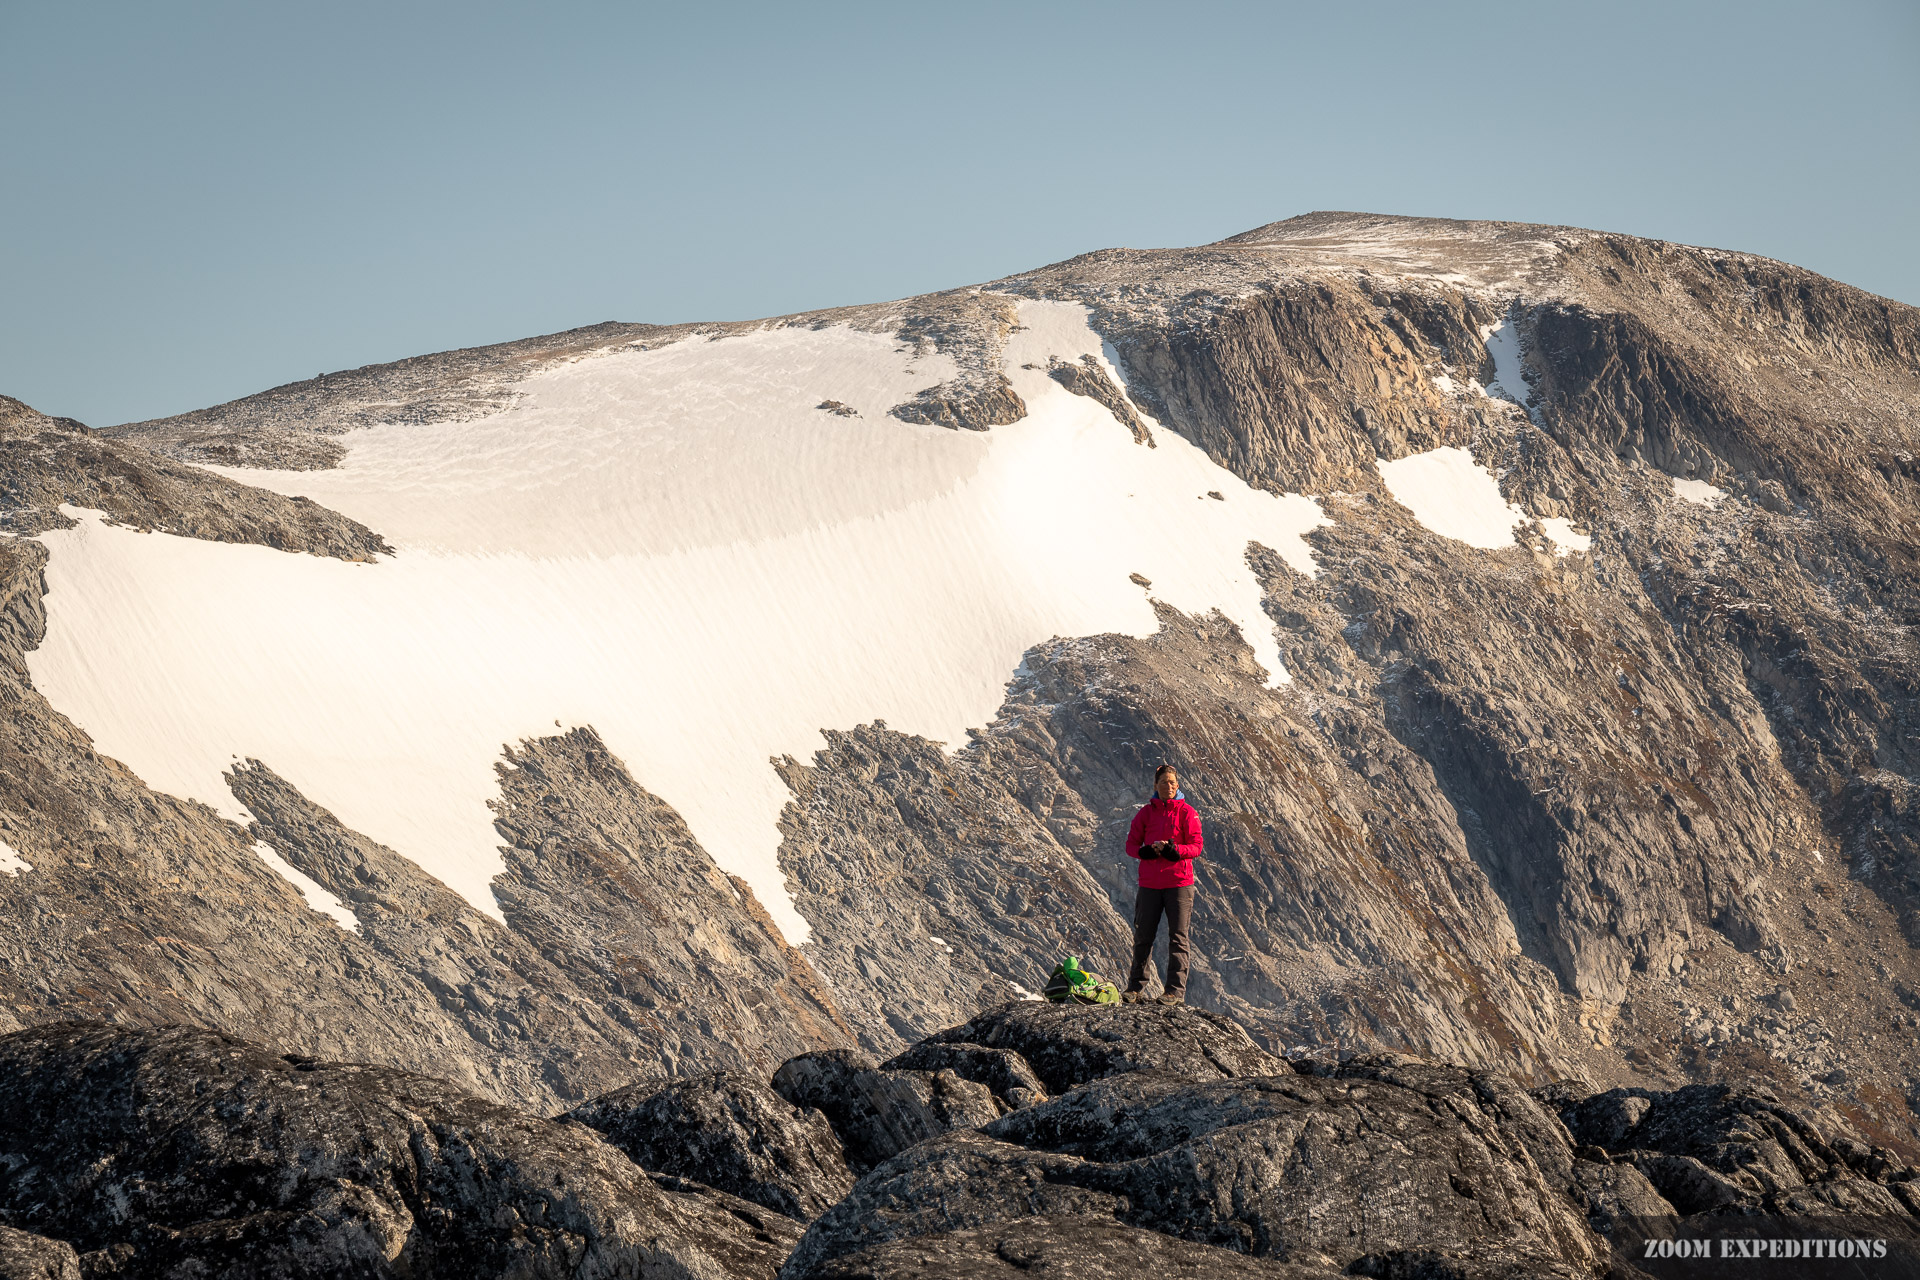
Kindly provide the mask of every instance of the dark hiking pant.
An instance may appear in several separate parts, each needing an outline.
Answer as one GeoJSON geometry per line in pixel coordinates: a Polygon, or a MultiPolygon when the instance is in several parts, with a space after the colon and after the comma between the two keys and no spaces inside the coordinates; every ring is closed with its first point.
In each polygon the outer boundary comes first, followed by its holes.
{"type": "Polygon", "coordinates": [[[1189,932],[1194,898],[1194,886],[1160,889],[1143,887],[1138,888],[1135,908],[1133,960],[1126,990],[1137,992],[1143,990],[1163,913],[1166,917],[1168,936],[1168,963],[1164,986],[1165,994],[1183,996],[1187,983],[1190,948],[1189,932]]]}

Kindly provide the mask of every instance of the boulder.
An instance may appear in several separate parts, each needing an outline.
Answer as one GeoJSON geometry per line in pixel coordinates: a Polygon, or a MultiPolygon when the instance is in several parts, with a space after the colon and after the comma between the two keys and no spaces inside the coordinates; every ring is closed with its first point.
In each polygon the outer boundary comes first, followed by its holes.
{"type": "Polygon", "coordinates": [[[995,1120],[1002,1112],[989,1089],[949,1071],[883,1070],[857,1050],[832,1050],[801,1055],[786,1062],[773,1076],[772,1089],[794,1106],[822,1111],[843,1145],[848,1165],[858,1175],[914,1145],[956,1129],[972,1128],[995,1120]]]}
{"type": "Polygon", "coordinates": [[[1588,1223],[1597,1233],[1616,1243],[1643,1236],[1652,1224],[1671,1220],[1678,1216],[1674,1206],[1661,1195],[1645,1175],[1634,1165],[1576,1159],[1573,1165],[1573,1185],[1585,1205],[1588,1223]]]}
{"type": "Polygon", "coordinates": [[[780,1274],[780,1280],[811,1280],[826,1262],[891,1243],[991,1225],[1033,1215],[1065,1215],[1117,1221],[1124,1208],[1117,1195],[1077,1185],[1068,1179],[1081,1172],[1085,1162],[1076,1158],[1035,1151],[964,1129],[927,1142],[881,1164],[860,1180],[850,1195],[811,1225],[780,1274]]]}
{"type": "Polygon", "coordinates": [[[0,1225],[0,1280],[81,1280],[81,1270],[78,1256],[72,1246],[63,1241],[55,1240],[0,1225]]]}
{"type": "Polygon", "coordinates": [[[950,1071],[962,1078],[985,1086],[1011,1110],[1045,1100],[1047,1090],[1023,1057],[1009,1050],[990,1048],[979,1045],[928,1041],[915,1046],[884,1064],[885,1070],[950,1071]]]}
{"type": "Polygon", "coordinates": [[[475,1098],[440,1081],[398,1070],[284,1057],[238,1039],[195,1028],[131,1029],[91,1023],[54,1023],[0,1037],[0,1218],[67,1241],[89,1256],[89,1269],[134,1277],[203,1274],[295,1280],[343,1276],[524,1277],[665,1273],[709,1277],[771,1276],[798,1236],[792,1221],[710,1188],[661,1189],[627,1157],[585,1126],[548,1121],[475,1098]]]}
{"type": "Polygon", "coordinates": [[[1748,1200],[1747,1188],[1728,1179],[1692,1156],[1649,1153],[1636,1158],[1635,1166],[1663,1198],[1673,1205],[1678,1213],[1685,1216],[1741,1205],[1748,1200]]]}
{"type": "Polygon", "coordinates": [[[1373,1080],[1419,1094],[1435,1106],[1448,1109],[1476,1132],[1491,1126],[1503,1142],[1514,1145],[1516,1158],[1523,1156],[1551,1185],[1565,1185],[1573,1175],[1572,1145],[1566,1128],[1551,1111],[1505,1075],[1393,1053],[1360,1055],[1342,1062],[1319,1058],[1307,1058],[1294,1065],[1300,1073],[1332,1080],[1373,1080]]]}
{"type": "Polygon", "coordinates": [[[594,1128],[647,1171],[696,1180],[806,1223],[846,1195],[854,1183],[841,1144],[822,1111],[795,1106],[755,1078],[736,1072],[716,1072],[688,1079],[644,1081],[593,1100],[568,1112],[565,1118],[594,1128]]]}
{"type": "Polygon", "coordinates": [[[1785,1103],[1764,1086],[1742,1088],[1724,1084],[1696,1084],[1675,1090],[1617,1089],[1580,1099],[1562,1089],[1538,1094],[1555,1106],[1575,1141],[1597,1147],[1633,1164],[1680,1215],[1732,1210],[1823,1217],[1839,1215],[1889,1216],[1897,1222],[1910,1218],[1905,1202],[1888,1187],[1912,1178],[1914,1173],[1886,1150],[1870,1146],[1854,1134],[1785,1103]]]}
{"type": "Polygon", "coordinates": [[[1196,1081],[1291,1073],[1285,1061],[1255,1045],[1244,1029],[1226,1017],[1187,1006],[1137,1005],[1086,1005],[1014,1001],[929,1038],[932,1043],[977,1045],[1016,1052],[1027,1062],[1048,1093],[1059,1094],[1095,1079],[1151,1068],[1169,1071],[1196,1081]]]}

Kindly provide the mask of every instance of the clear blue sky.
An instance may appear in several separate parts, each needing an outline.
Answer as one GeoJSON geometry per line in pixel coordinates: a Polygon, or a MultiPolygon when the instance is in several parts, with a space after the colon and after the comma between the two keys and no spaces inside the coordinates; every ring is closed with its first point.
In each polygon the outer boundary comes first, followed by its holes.
{"type": "Polygon", "coordinates": [[[1769,254],[1906,302],[1920,303],[1920,12],[1912,0],[1735,3],[873,4],[102,3],[0,0],[0,391],[96,425],[181,412],[315,373],[599,322],[740,318],[895,297],[992,278],[1100,247],[1198,244],[1304,211],[1327,208],[1581,225],[1769,254]]]}

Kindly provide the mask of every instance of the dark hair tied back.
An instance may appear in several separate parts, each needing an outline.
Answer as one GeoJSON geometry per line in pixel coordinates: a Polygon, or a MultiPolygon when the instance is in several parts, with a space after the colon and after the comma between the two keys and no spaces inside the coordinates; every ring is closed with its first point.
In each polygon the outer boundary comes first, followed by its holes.
{"type": "Polygon", "coordinates": [[[1155,770],[1154,779],[1156,785],[1163,775],[1176,772],[1173,766],[1163,763],[1155,770]]]}

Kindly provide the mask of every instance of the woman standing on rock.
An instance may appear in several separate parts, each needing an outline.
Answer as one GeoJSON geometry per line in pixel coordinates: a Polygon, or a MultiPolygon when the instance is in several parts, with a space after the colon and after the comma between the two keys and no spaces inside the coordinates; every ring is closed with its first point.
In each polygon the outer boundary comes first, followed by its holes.
{"type": "Polygon", "coordinates": [[[1169,945],[1167,972],[1160,1004],[1184,1004],[1190,950],[1189,935],[1195,880],[1193,861],[1202,855],[1201,821],[1194,809],[1180,796],[1178,775],[1172,766],[1163,764],[1155,772],[1155,797],[1139,809],[1132,822],[1126,844],[1126,853],[1139,862],[1138,889],[1134,917],[1134,944],[1131,970],[1122,1001],[1132,1003],[1144,1000],[1143,990],[1162,915],[1166,916],[1169,945]]]}

